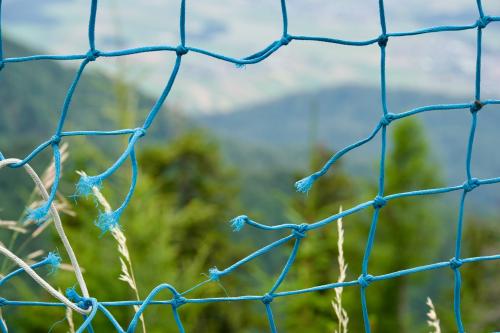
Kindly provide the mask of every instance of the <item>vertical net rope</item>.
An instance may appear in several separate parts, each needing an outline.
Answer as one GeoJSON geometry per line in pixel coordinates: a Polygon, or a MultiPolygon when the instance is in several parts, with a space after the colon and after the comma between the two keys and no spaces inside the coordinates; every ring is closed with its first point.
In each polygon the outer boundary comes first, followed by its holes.
{"type": "MultiPolygon", "coordinates": [[[[359,287],[365,331],[370,332],[369,312],[366,300],[366,290],[372,283],[426,271],[447,268],[452,269],[454,274],[454,313],[458,332],[465,332],[461,317],[460,304],[461,279],[460,266],[474,262],[500,260],[500,255],[461,258],[461,244],[465,201],[468,193],[480,186],[500,183],[500,177],[480,179],[474,177],[471,168],[472,153],[479,111],[489,105],[500,104],[498,99],[481,100],[481,50],[483,30],[491,23],[500,21],[500,16],[485,15],[481,0],[476,0],[478,20],[468,25],[435,26],[412,31],[387,32],[383,0],[379,0],[380,36],[366,40],[348,40],[318,36],[293,35],[288,33],[286,0],[281,0],[282,36],[261,50],[244,58],[236,58],[188,45],[186,41],[185,25],[186,9],[185,0],[180,1],[179,32],[179,46],[157,45],[110,51],[98,50],[95,41],[96,16],[98,9],[97,0],[91,0],[88,30],[88,52],[78,54],[52,55],[37,55],[7,58],[3,57],[0,29],[0,69],[20,63],[40,60],[81,61],[66,95],[55,133],[23,159],[5,158],[0,152],[0,167],[24,168],[41,189],[46,203],[30,212],[29,218],[42,223],[50,213],[57,222],[56,226],[74,268],[82,296],[73,289],[68,289],[65,296],[59,293],[34,271],[37,267],[59,261],[56,256],[49,256],[41,262],[30,267],[13,253],[0,244],[0,252],[16,263],[21,268],[0,280],[0,288],[7,279],[23,270],[58,300],[53,302],[19,301],[0,298],[0,306],[69,306],[83,315],[85,319],[76,332],[92,331],[92,321],[99,310],[119,332],[134,332],[140,316],[149,305],[163,305],[171,308],[178,330],[184,332],[182,321],[177,310],[182,306],[194,306],[201,303],[228,302],[262,302],[272,332],[277,332],[277,326],[273,317],[272,304],[274,299],[341,287],[359,287]],[[196,53],[240,66],[259,63],[293,41],[303,41],[336,44],[359,47],[378,44],[380,51],[380,67],[381,115],[380,120],[368,136],[342,149],[329,159],[322,169],[294,184],[299,192],[307,192],[316,180],[325,174],[334,163],[345,154],[365,144],[380,134],[381,140],[380,165],[378,192],[374,199],[310,224],[291,224],[267,225],[252,220],[244,214],[230,221],[236,232],[246,225],[270,232],[288,230],[290,234],[259,249],[225,269],[210,268],[208,279],[182,293],[169,284],[162,284],[153,289],[145,299],[140,301],[120,301],[108,302],[91,297],[87,289],[71,247],[64,234],[61,223],[53,204],[59,183],[61,165],[59,148],[61,141],[70,136],[129,136],[128,145],[119,158],[106,170],[100,174],[92,176],[83,175],[76,186],[76,195],[90,195],[94,187],[98,187],[129,159],[132,169],[130,188],[121,205],[115,211],[102,213],[98,218],[97,224],[104,232],[118,225],[120,217],[130,201],[136,184],[138,167],[134,150],[135,144],[144,137],[170,92],[180,69],[182,58],[189,53],[196,53]],[[389,113],[386,98],[386,49],[391,38],[463,30],[477,30],[476,50],[475,88],[473,101],[456,104],[441,104],[424,106],[398,113],[389,113]],[[175,62],[165,87],[140,127],[105,131],[87,130],[63,131],[73,95],[84,71],[90,63],[101,57],[117,57],[148,52],[169,52],[175,55],[175,62]],[[391,122],[425,112],[436,112],[445,110],[470,111],[471,123],[468,136],[465,168],[467,180],[460,185],[411,191],[386,195],[384,191],[386,143],[387,130],[391,122]],[[462,192],[459,205],[454,256],[448,261],[438,262],[379,275],[370,275],[368,267],[380,211],[391,201],[406,197],[436,195],[454,191],[462,192]],[[277,291],[293,264],[302,241],[306,234],[326,226],[340,218],[351,215],[366,209],[373,209],[373,216],[362,263],[362,272],[357,280],[314,286],[299,290],[277,291]],[[273,286],[264,295],[246,295],[231,297],[203,298],[189,298],[186,294],[210,281],[217,281],[252,260],[288,242],[294,242],[288,258],[273,286]],[[52,149],[55,167],[55,180],[49,194],[45,189],[28,163],[46,149],[52,149]],[[123,328],[107,308],[139,306],[127,328],[123,328]],[[168,300],[155,300],[156,295],[165,290],[172,295],[168,300]]],[[[7,332],[7,325],[0,320],[0,331],[7,332]]]]}

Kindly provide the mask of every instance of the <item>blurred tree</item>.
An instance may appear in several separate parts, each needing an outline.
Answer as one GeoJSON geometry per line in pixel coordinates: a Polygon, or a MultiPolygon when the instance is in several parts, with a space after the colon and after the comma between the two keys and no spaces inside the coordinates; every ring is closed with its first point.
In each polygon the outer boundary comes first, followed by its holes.
{"type": "MultiPolygon", "coordinates": [[[[370,272],[384,273],[391,272],[428,262],[437,248],[435,227],[438,218],[433,212],[433,202],[411,199],[413,200],[394,200],[384,207],[380,216],[379,225],[375,239],[375,247],[371,255],[369,268],[370,272]],[[420,230],[427,230],[433,230],[425,234],[425,240],[417,236],[420,230]]],[[[432,157],[421,124],[417,121],[412,119],[399,122],[391,128],[392,148],[387,156],[385,193],[395,193],[418,189],[431,188],[440,185],[438,169],[432,157]]],[[[294,214],[298,214],[297,221],[313,222],[337,212],[340,206],[349,207],[361,200],[372,198],[376,192],[375,185],[355,184],[344,171],[341,164],[337,162],[331,171],[319,179],[305,198],[297,198],[290,203],[294,214]]],[[[291,275],[292,285],[297,288],[304,288],[336,281],[338,275],[337,254],[337,231],[333,224],[322,229],[309,233],[303,242],[295,264],[295,269],[291,275]]],[[[373,332],[402,332],[411,331],[411,313],[408,287],[404,277],[379,284],[369,291],[368,305],[373,332]]],[[[333,298],[333,291],[309,294],[298,301],[291,302],[287,307],[287,327],[292,331],[306,322],[312,332],[334,331],[336,320],[329,301],[333,298]]],[[[363,256],[369,226],[367,216],[356,214],[345,218],[346,238],[345,242],[346,258],[349,266],[348,279],[355,279],[360,273],[360,263],[363,256]]],[[[350,319],[350,330],[355,332],[364,330],[359,303],[359,291],[355,294],[344,291],[345,303],[350,319]]],[[[332,153],[317,147],[311,159],[313,170],[317,170],[332,153]]]]}
{"type": "MultiPolygon", "coordinates": [[[[321,229],[309,232],[301,244],[297,258],[283,289],[300,289],[330,283],[336,280],[339,273],[337,262],[337,225],[333,223],[321,229]]],[[[343,169],[342,163],[340,160],[335,166],[333,171],[318,179],[307,195],[297,194],[291,201],[289,216],[296,223],[311,223],[338,212],[341,205],[348,207],[353,203],[356,195],[354,183],[343,169]]],[[[333,290],[306,294],[308,296],[292,299],[288,299],[284,308],[285,326],[287,332],[300,332],[305,324],[310,332],[332,332],[336,322],[330,301],[333,297],[333,290]]],[[[318,170],[331,155],[331,151],[319,145],[314,145],[311,154],[311,170],[318,170]]],[[[298,175],[299,179],[304,175],[298,175]]]]}
{"type": "MultiPolygon", "coordinates": [[[[236,202],[232,199],[237,190],[232,184],[235,174],[222,163],[217,146],[211,138],[201,132],[190,132],[161,147],[145,147],[139,155],[140,179],[131,204],[122,216],[121,223],[126,236],[140,296],[144,299],[151,290],[160,283],[170,283],[181,292],[208,278],[201,273],[216,265],[223,269],[248,253],[246,246],[235,241],[228,220],[235,215],[236,202]]],[[[94,199],[79,199],[75,207],[76,216],[65,220],[66,231],[81,264],[85,269],[85,276],[91,295],[100,300],[111,300],[134,299],[134,293],[125,282],[119,281],[120,265],[116,242],[110,234],[101,235],[100,230],[92,225],[97,215],[94,199]]],[[[250,311],[254,304],[243,302],[236,307],[229,304],[183,305],[179,311],[187,332],[242,332],[241,327],[247,327],[249,331],[267,329],[267,323],[264,316],[257,316],[250,311]]],[[[40,311],[8,313],[8,323],[18,331],[43,331],[64,316],[64,311],[51,308],[40,308],[40,311]]],[[[189,293],[191,297],[225,296],[227,292],[238,292],[242,286],[241,272],[245,273],[245,266],[237,274],[221,280],[221,284],[210,282],[189,293]]],[[[145,313],[147,332],[162,332],[175,326],[170,306],[151,306],[145,313]]],[[[104,183],[103,192],[112,206],[117,206],[125,193],[121,189],[126,188],[130,170],[122,169],[118,174],[104,183]]],[[[133,308],[111,308],[119,322],[124,326],[129,322],[133,314],[133,308]]],[[[59,286],[73,286],[74,279],[71,273],[59,272],[55,277],[59,286]]],[[[113,330],[102,316],[98,316],[93,325],[97,333],[113,330]]],[[[59,323],[52,332],[65,331],[67,326],[59,323]]],[[[156,299],[168,299],[172,297],[168,292],[163,292],[156,299]]],[[[80,317],[75,315],[75,323],[81,322],[80,317]]],[[[44,298],[42,294],[31,298],[36,299],[44,298]]]]}
{"type": "MultiPolygon", "coordinates": [[[[438,240],[440,220],[435,202],[426,198],[410,197],[412,198],[391,201],[381,211],[375,242],[375,246],[370,259],[370,270],[380,273],[387,273],[420,265],[435,261],[438,248],[438,240]]],[[[442,184],[440,179],[439,168],[432,155],[421,123],[416,119],[411,118],[398,122],[391,128],[392,148],[387,157],[385,189],[386,194],[438,187],[442,184]]],[[[378,297],[372,297],[373,301],[369,303],[369,312],[373,318],[372,323],[375,332],[400,332],[411,331],[414,324],[411,320],[412,313],[410,305],[408,282],[408,278],[398,278],[389,280],[377,286],[376,293],[378,297]]],[[[420,275],[415,278],[426,277],[420,275]]],[[[422,304],[426,299],[422,298],[422,304]]]]}
{"type": "MultiPolygon", "coordinates": [[[[465,265],[461,267],[462,283],[461,294],[463,322],[468,332],[489,332],[498,331],[500,323],[500,286],[498,282],[500,275],[500,270],[499,265],[488,261],[465,265]]],[[[492,255],[497,253],[500,246],[500,232],[498,226],[495,224],[497,219],[493,216],[486,217],[470,216],[465,221],[464,237],[462,242],[463,248],[463,257],[470,257],[492,255]]],[[[450,327],[450,331],[456,327],[453,312],[449,311],[447,318],[446,324],[450,327]]],[[[447,290],[445,298],[452,299],[453,295],[452,290],[447,290]]]]}

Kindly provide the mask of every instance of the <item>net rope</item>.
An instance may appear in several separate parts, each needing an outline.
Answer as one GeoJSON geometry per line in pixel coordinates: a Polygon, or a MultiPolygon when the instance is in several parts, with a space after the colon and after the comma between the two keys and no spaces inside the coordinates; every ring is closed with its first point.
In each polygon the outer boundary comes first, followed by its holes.
{"type": "MultiPolygon", "coordinates": [[[[485,15],[481,0],[476,0],[478,20],[468,25],[444,25],[403,32],[387,32],[383,0],[379,0],[380,36],[366,40],[348,40],[326,37],[288,34],[286,0],[281,0],[282,35],[262,50],[244,58],[236,58],[188,45],[186,41],[186,0],[180,1],[179,46],[159,45],[109,51],[103,51],[96,48],[95,38],[96,18],[98,7],[97,0],[91,0],[88,30],[89,49],[86,53],[58,55],[37,55],[3,58],[0,20],[0,68],[24,62],[42,60],[71,61],[81,61],[65,97],[57,127],[53,136],[41,144],[23,159],[5,158],[0,152],[0,169],[6,166],[13,168],[24,167],[41,191],[46,203],[28,213],[31,219],[42,222],[50,213],[70,259],[80,288],[81,295],[74,289],[68,289],[65,296],[57,291],[33,270],[38,267],[61,260],[55,256],[49,256],[39,263],[29,266],[1,244],[0,252],[18,264],[19,269],[0,280],[0,285],[14,274],[24,271],[58,300],[53,302],[19,301],[0,298],[0,306],[68,306],[84,316],[84,321],[76,332],[93,332],[91,323],[97,312],[101,312],[115,328],[117,332],[134,332],[141,315],[150,304],[170,305],[179,332],[185,332],[178,310],[181,306],[205,303],[250,301],[263,303],[271,332],[278,332],[273,316],[272,301],[277,298],[342,287],[359,286],[365,332],[371,332],[366,299],[366,290],[372,283],[426,271],[450,267],[454,274],[454,314],[458,332],[465,332],[460,309],[461,276],[460,267],[465,264],[483,261],[500,260],[500,255],[461,258],[461,244],[464,214],[464,206],[468,193],[480,186],[500,183],[500,177],[479,179],[474,177],[471,168],[472,153],[479,111],[489,105],[500,104],[498,99],[481,100],[481,58],[483,30],[491,23],[500,21],[500,16],[485,15]],[[120,217],[130,201],[136,184],[138,168],[134,150],[135,145],[147,132],[170,92],[181,66],[182,58],[189,53],[196,53],[240,66],[261,62],[292,41],[306,41],[355,46],[366,46],[378,44],[380,51],[380,65],[381,115],[380,120],[368,136],[340,150],[329,159],[322,169],[295,183],[298,192],[307,192],[318,178],[324,175],[340,157],[381,135],[381,145],[378,192],[374,199],[310,224],[291,224],[267,225],[252,220],[243,214],[230,221],[237,232],[245,225],[267,231],[289,230],[290,234],[259,249],[225,269],[210,268],[208,279],[181,293],[167,283],[156,286],[143,301],[99,301],[89,295],[75,255],[64,233],[61,222],[53,205],[61,174],[61,166],[59,146],[63,138],[71,136],[129,136],[128,145],[120,157],[105,171],[98,175],[90,176],[83,174],[76,186],[76,195],[89,195],[129,159],[131,163],[132,175],[130,188],[122,204],[114,211],[101,213],[97,224],[104,232],[118,225],[120,217]],[[474,100],[470,103],[429,105],[398,113],[389,113],[386,98],[386,49],[390,39],[416,35],[465,30],[477,30],[474,100]],[[175,54],[175,62],[165,87],[140,127],[105,131],[88,130],[74,131],[63,131],[74,92],[87,65],[101,57],[118,57],[147,52],[169,52],[175,54]],[[466,181],[460,185],[411,191],[386,195],[384,191],[386,144],[387,129],[392,122],[421,113],[447,110],[470,110],[471,121],[467,144],[466,161],[466,181]],[[450,192],[461,192],[459,204],[454,256],[448,260],[379,275],[369,275],[368,267],[380,211],[393,200],[408,197],[443,194],[450,192]],[[341,218],[370,208],[374,210],[362,263],[361,275],[356,280],[319,285],[298,290],[278,291],[293,264],[303,238],[310,232],[324,227],[341,218]],[[207,282],[216,281],[256,258],[288,242],[294,242],[288,258],[273,286],[263,295],[245,295],[232,297],[190,298],[186,294],[207,282]],[[55,170],[55,180],[49,194],[28,163],[44,150],[49,148],[53,151],[55,170]],[[139,307],[126,329],[119,324],[107,308],[114,307],[127,307],[135,305],[139,307]],[[155,300],[156,296],[166,289],[172,296],[167,300],[155,300]]],[[[7,325],[0,320],[0,331],[7,332],[7,325]]]]}

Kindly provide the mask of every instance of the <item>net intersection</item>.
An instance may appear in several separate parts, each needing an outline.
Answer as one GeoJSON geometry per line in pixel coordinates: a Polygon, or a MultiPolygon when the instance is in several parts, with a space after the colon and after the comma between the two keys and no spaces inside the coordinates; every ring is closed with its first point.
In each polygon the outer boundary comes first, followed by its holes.
{"type": "MultiPolygon", "coordinates": [[[[489,105],[500,104],[500,99],[481,100],[481,68],[482,34],[489,24],[500,21],[500,16],[489,16],[484,13],[481,0],[476,0],[478,15],[477,21],[468,25],[456,25],[436,26],[412,31],[396,32],[387,31],[383,0],[379,0],[380,35],[372,39],[356,41],[317,36],[306,36],[289,34],[286,0],[280,0],[282,21],[282,35],[262,50],[243,58],[237,58],[187,45],[186,40],[186,0],[180,1],[179,38],[180,44],[176,46],[158,45],[110,51],[103,51],[96,48],[95,38],[96,18],[98,10],[97,0],[91,0],[88,30],[89,51],[79,54],[53,55],[38,55],[4,58],[1,40],[1,19],[0,24],[0,70],[17,63],[42,60],[71,61],[81,61],[65,97],[57,127],[53,136],[41,144],[23,159],[6,158],[0,153],[0,167],[24,168],[41,191],[45,204],[30,212],[29,218],[43,223],[48,214],[52,215],[55,225],[74,268],[81,295],[74,289],[68,289],[65,296],[56,291],[36,273],[35,269],[48,264],[57,265],[55,254],[30,267],[14,254],[1,245],[0,251],[20,266],[20,270],[12,273],[24,271],[56,298],[59,302],[17,301],[0,298],[0,306],[42,306],[71,307],[86,318],[76,332],[93,331],[91,323],[97,312],[103,313],[118,332],[134,332],[141,314],[151,305],[170,305],[178,330],[184,332],[182,320],[178,312],[178,308],[191,304],[222,302],[259,301],[263,303],[271,332],[277,332],[277,325],[273,317],[272,305],[273,299],[334,288],[359,286],[365,331],[371,332],[366,301],[366,289],[376,282],[435,269],[450,268],[454,273],[454,313],[458,332],[466,332],[461,318],[460,305],[461,277],[460,266],[474,262],[500,260],[500,254],[496,255],[465,258],[461,258],[461,243],[465,200],[468,193],[480,186],[500,183],[500,177],[482,179],[474,178],[471,169],[472,153],[479,111],[489,105]],[[267,231],[289,230],[290,234],[259,249],[221,271],[215,267],[209,269],[209,279],[182,293],[169,284],[162,284],[153,289],[144,301],[127,301],[105,302],[91,297],[87,289],[76,258],[66,237],[53,202],[57,192],[61,166],[59,146],[66,136],[129,136],[128,146],[121,155],[107,170],[96,176],[82,175],[76,187],[76,195],[91,195],[93,187],[99,187],[129,159],[132,171],[130,187],[121,205],[114,212],[101,214],[96,223],[104,232],[118,225],[120,217],[131,200],[137,180],[138,165],[135,156],[135,145],[147,132],[168,96],[181,67],[182,58],[193,53],[214,58],[240,66],[262,62],[280,49],[295,41],[316,42],[359,47],[377,44],[380,50],[381,119],[368,136],[340,150],[327,161],[322,169],[295,183],[297,191],[307,192],[318,178],[324,175],[338,159],[380,135],[381,143],[378,193],[373,199],[311,224],[289,224],[267,225],[252,220],[244,214],[230,221],[235,232],[241,230],[245,225],[267,231]],[[477,39],[474,101],[457,104],[442,104],[425,106],[398,113],[390,113],[387,106],[386,93],[386,51],[391,39],[425,34],[476,29],[477,39]],[[176,55],[174,64],[164,89],[151,109],[142,126],[137,128],[105,131],[86,130],[76,131],[64,131],[64,126],[74,92],[84,71],[91,62],[98,61],[100,57],[117,57],[149,52],[170,52],[176,55]],[[386,145],[387,130],[394,121],[426,112],[438,112],[447,110],[470,111],[471,119],[465,164],[466,178],[463,184],[438,188],[424,189],[386,195],[384,191],[386,145]],[[458,214],[454,256],[449,260],[374,276],[367,271],[380,211],[393,200],[405,197],[442,194],[461,190],[458,214]],[[278,291],[293,264],[301,243],[308,232],[324,227],[336,220],[369,208],[374,209],[363,260],[361,274],[358,279],[340,283],[332,283],[298,290],[278,291]],[[210,298],[188,298],[187,294],[207,282],[216,281],[254,259],[288,242],[295,242],[288,258],[272,288],[262,295],[250,295],[210,298]],[[55,168],[55,182],[48,194],[38,176],[28,163],[49,146],[53,152],[55,168]],[[140,307],[125,330],[117,321],[108,308],[135,305],[140,307]],[[158,301],[154,299],[162,290],[171,293],[171,299],[158,301]]],[[[7,326],[0,320],[0,330],[7,333],[7,326]]],[[[8,275],[0,281],[0,285],[5,282],[8,275]]]]}

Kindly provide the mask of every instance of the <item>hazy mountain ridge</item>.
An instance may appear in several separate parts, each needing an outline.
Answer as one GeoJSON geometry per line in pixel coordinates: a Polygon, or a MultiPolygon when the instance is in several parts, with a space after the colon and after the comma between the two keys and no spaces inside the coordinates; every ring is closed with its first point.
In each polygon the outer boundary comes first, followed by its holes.
{"type": "MultiPolygon", "coordinates": [[[[228,140],[240,141],[257,146],[279,150],[281,155],[290,150],[289,161],[299,162],[296,157],[307,150],[312,140],[331,148],[337,150],[368,136],[381,117],[380,91],[377,87],[345,86],[338,88],[327,88],[311,93],[297,94],[248,107],[226,114],[198,117],[199,123],[209,128],[228,140]],[[311,138],[311,127],[316,129],[315,137],[311,138]]],[[[460,182],[464,179],[466,143],[468,139],[470,123],[470,114],[468,110],[434,111],[416,115],[424,124],[436,157],[442,165],[448,179],[452,182],[460,182]]],[[[484,177],[494,177],[500,169],[500,157],[492,153],[499,136],[495,124],[500,122],[500,107],[488,106],[481,111],[473,154],[473,165],[476,173],[484,177]]],[[[427,105],[451,103],[465,103],[471,99],[466,96],[448,96],[440,94],[431,94],[406,90],[389,90],[388,95],[388,104],[389,112],[398,113],[414,108],[427,105]]],[[[350,164],[369,163],[379,156],[379,145],[380,141],[379,136],[358,153],[353,153],[344,157],[350,164]]]]}
{"type": "MultiPolygon", "coordinates": [[[[216,109],[228,112],[243,105],[259,103],[266,99],[281,97],[306,89],[312,91],[325,86],[344,85],[353,82],[376,85],[379,79],[379,51],[377,45],[362,47],[348,47],[325,43],[293,41],[262,62],[240,70],[231,64],[191,53],[185,57],[176,85],[169,97],[170,101],[193,113],[209,113],[216,109]]],[[[467,92],[474,79],[475,43],[475,31],[465,31],[436,33],[410,37],[392,38],[388,46],[387,70],[388,84],[420,90],[448,92],[467,92]]],[[[233,57],[245,57],[260,50],[281,36],[281,11],[279,1],[197,1],[186,4],[186,45],[202,48],[233,57]]],[[[2,19],[4,34],[49,53],[58,54],[85,53],[88,48],[87,25],[90,4],[86,1],[37,0],[5,0],[2,9],[2,19]]],[[[104,51],[149,45],[177,45],[179,41],[179,3],[166,1],[139,2],[130,0],[99,2],[95,32],[97,48],[104,51]]],[[[298,0],[287,2],[290,34],[320,36],[354,40],[372,39],[381,34],[377,2],[298,0]]],[[[471,0],[457,0],[452,3],[430,0],[384,1],[388,32],[409,31],[437,25],[472,25],[478,18],[477,5],[471,0]]],[[[159,87],[165,85],[165,77],[172,68],[176,56],[171,52],[156,52],[127,57],[127,74],[149,93],[156,95],[159,87]]],[[[496,94],[499,55],[498,30],[490,23],[483,37],[483,93],[496,94]]],[[[101,59],[93,65],[106,73],[116,74],[119,70],[109,61],[101,59]]],[[[500,3],[491,1],[484,6],[487,15],[500,15],[500,3]]],[[[22,55],[4,48],[6,56],[22,55]]]]}
{"type": "MultiPolygon", "coordinates": [[[[156,143],[195,125],[207,129],[218,137],[225,154],[246,180],[257,190],[260,184],[255,175],[264,173],[289,175],[294,171],[308,169],[310,143],[316,142],[336,150],[367,136],[376,125],[382,115],[379,87],[351,85],[295,94],[242,108],[226,113],[186,118],[168,107],[160,113],[144,143],[156,143]]],[[[55,128],[63,101],[76,69],[72,67],[61,67],[59,62],[42,61],[17,64],[7,64],[0,76],[0,97],[2,104],[0,115],[0,149],[7,156],[23,156],[49,137],[55,128]]],[[[425,124],[436,158],[440,163],[450,184],[459,184],[465,179],[465,152],[471,116],[467,110],[433,112],[417,115],[425,124]]],[[[107,112],[117,105],[112,79],[90,68],[86,70],[75,93],[68,118],[67,129],[116,129],[116,119],[107,112]]],[[[500,169],[500,156],[494,153],[498,137],[496,124],[500,123],[499,107],[489,106],[480,111],[476,142],[473,154],[473,172],[478,177],[495,177],[500,169]]],[[[405,90],[388,89],[388,107],[390,112],[399,113],[415,107],[439,103],[466,102],[471,99],[466,96],[449,96],[405,90]]],[[[353,174],[361,177],[372,176],[379,154],[379,135],[370,143],[343,157],[353,174]]],[[[134,117],[138,126],[155,100],[131,88],[137,96],[137,113],[134,117]]],[[[10,48],[20,48],[20,52],[34,52],[5,40],[10,48]]],[[[288,189],[292,191],[293,179],[289,179],[288,189]]],[[[286,185],[281,181],[278,187],[286,185]]]]}

